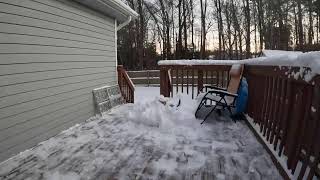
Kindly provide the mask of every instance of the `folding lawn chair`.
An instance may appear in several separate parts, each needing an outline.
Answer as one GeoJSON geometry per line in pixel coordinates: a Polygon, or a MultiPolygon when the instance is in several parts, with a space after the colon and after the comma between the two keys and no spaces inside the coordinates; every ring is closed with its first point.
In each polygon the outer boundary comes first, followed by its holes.
{"type": "MultiPolygon", "coordinates": [[[[201,100],[197,109],[195,113],[196,118],[199,111],[203,106],[208,107],[213,107],[210,111],[205,117],[201,124],[205,123],[204,122],[209,116],[212,112],[218,109],[221,110],[227,109],[230,113],[232,118],[232,115],[233,117],[232,110],[230,109],[235,108],[235,103],[237,96],[238,98],[237,92],[240,85],[241,80],[242,76],[243,66],[244,65],[236,64],[231,67],[229,74],[230,78],[227,89],[222,88],[213,86],[204,86],[205,90],[205,94],[201,100]],[[210,101],[210,105],[207,104],[208,101],[210,101]]],[[[204,89],[200,90],[201,91],[204,89]]]]}

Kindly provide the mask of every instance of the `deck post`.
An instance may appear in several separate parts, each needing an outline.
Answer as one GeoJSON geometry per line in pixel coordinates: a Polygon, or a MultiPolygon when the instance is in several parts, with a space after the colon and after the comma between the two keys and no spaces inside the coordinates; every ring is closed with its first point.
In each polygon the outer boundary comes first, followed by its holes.
{"type": "Polygon", "coordinates": [[[198,89],[197,91],[199,95],[200,90],[203,88],[203,70],[198,70],[198,87],[197,85],[198,89]]]}
{"type": "Polygon", "coordinates": [[[168,69],[167,69],[163,67],[161,67],[160,70],[160,94],[164,96],[165,97],[169,97],[170,95],[169,86],[169,82],[168,69]]]}

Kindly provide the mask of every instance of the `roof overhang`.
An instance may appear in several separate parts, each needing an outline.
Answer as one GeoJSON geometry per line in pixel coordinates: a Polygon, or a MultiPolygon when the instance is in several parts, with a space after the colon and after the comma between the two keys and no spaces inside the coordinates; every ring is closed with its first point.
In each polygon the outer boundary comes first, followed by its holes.
{"type": "Polygon", "coordinates": [[[127,5],[120,0],[74,0],[86,6],[103,14],[113,18],[116,19],[119,24],[125,23],[129,19],[134,19],[138,17],[138,14],[132,9],[127,5]]]}

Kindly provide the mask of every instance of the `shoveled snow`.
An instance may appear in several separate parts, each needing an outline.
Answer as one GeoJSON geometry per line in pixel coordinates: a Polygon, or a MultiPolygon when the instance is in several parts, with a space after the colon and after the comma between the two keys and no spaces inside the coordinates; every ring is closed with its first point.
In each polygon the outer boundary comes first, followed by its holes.
{"type": "MultiPolygon", "coordinates": [[[[194,114],[196,106],[196,101],[183,99],[185,96],[181,95],[181,107],[174,107],[178,99],[173,99],[153,96],[152,93],[140,93],[146,98],[140,102],[140,97],[136,97],[137,103],[123,105],[114,109],[108,114],[103,117],[93,117],[83,124],[79,124],[40,144],[32,149],[26,151],[0,164],[0,179],[113,179],[186,179],[190,178],[197,179],[204,177],[211,179],[282,179],[270,157],[242,120],[235,123],[226,116],[219,117],[213,114],[202,126],[199,119],[195,119],[194,114]],[[166,105],[158,101],[166,99],[166,105]]],[[[138,93],[141,87],[136,87],[138,93]]],[[[143,92],[148,91],[144,87],[143,92]]]]}
{"type": "Polygon", "coordinates": [[[268,57],[279,56],[283,56],[283,55],[287,56],[296,57],[301,54],[303,53],[300,51],[292,51],[276,50],[263,50],[262,52],[264,56],[268,57]]]}

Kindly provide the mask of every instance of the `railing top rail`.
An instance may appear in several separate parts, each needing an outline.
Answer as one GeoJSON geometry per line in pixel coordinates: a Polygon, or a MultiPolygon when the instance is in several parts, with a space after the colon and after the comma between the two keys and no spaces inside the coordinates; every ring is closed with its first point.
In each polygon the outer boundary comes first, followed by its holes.
{"type": "MultiPolygon", "coordinates": [[[[245,64],[245,69],[244,74],[249,73],[247,72],[253,73],[257,75],[262,75],[277,76],[283,78],[293,79],[293,80],[309,82],[313,82],[316,76],[320,76],[315,73],[312,72],[312,68],[308,67],[290,66],[269,65],[253,64],[245,64]]],[[[172,63],[174,64],[161,64],[159,65],[160,69],[182,69],[189,70],[187,69],[215,71],[222,70],[229,71],[232,65],[228,63],[224,64],[210,64],[206,65],[192,64],[176,64],[172,63]]]]}
{"type": "Polygon", "coordinates": [[[220,70],[226,70],[226,71],[230,70],[230,69],[232,65],[186,65],[179,64],[175,65],[159,65],[160,69],[188,69],[205,70],[213,70],[211,71],[220,70]]]}
{"type": "Polygon", "coordinates": [[[245,65],[245,68],[244,75],[247,76],[251,74],[262,76],[269,76],[282,78],[294,80],[303,83],[309,83],[313,84],[315,83],[319,83],[319,81],[320,75],[314,74],[312,72],[311,68],[307,67],[303,67],[285,66],[272,66],[252,65],[245,65]]]}
{"type": "Polygon", "coordinates": [[[248,59],[240,60],[206,60],[202,59],[180,60],[162,60],[157,63],[161,67],[167,66],[172,67],[182,66],[186,67],[190,66],[194,68],[198,67],[201,68],[209,68],[206,66],[219,66],[221,65],[230,66],[234,64],[243,64],[247,66],[252,66],[256,67],[261,66],[261,67],[272,66],[276,66],[283,67],[281,66],[294,67],[301,67],[299,71],[305,71],[303,70],[309,71],[304,76],[306,81],[310,81],[313,77],[320,73],[320,52],[314,52],[294,54],[289,54],[289,52],[281,55],[277,54],[265,57],[260,57],[248,59]]]}
{"type": "Polygon", "coordinates": [[[240,61],[238,60],[206,60],[193,59],[189,60],[162,60],[158,62],[159,67],[160,66],[167,65],[188,65],[192,66],[199,65],[231,65],[240,63],[240,61]]]}

